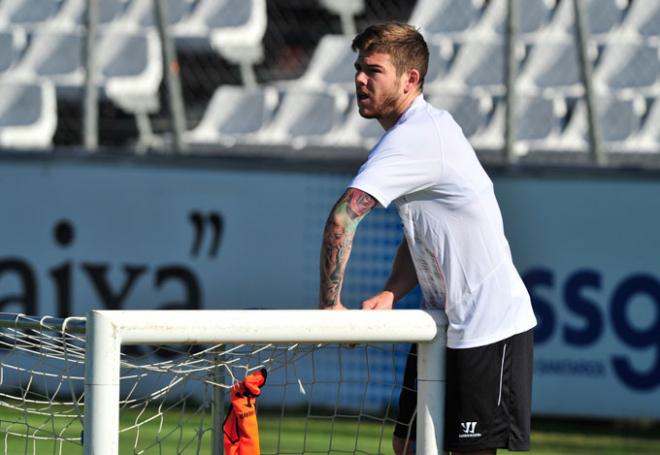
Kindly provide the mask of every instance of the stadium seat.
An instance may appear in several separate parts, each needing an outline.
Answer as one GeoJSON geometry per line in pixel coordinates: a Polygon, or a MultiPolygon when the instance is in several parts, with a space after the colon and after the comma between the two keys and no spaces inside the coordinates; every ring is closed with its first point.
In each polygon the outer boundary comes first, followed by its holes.
{"type": "Polygon", "coordinates": [[[35,31],[32,35],[31,40],[23,56],[10,73],[12,78],[24,77],[29,79],[42,78],[50,80],[58,90],[58,96],[67,98],[79,96],[79,89],[82,85],[84,80],[84,74],[81,62],[83,35],[81,30],[55,30],[46,29],[35,31]]]}
{"type": "Polygon", "coordinates": [[[660,154],[660,98],[655,98],[652,103],[641,127],[637,135],[631,140],[623,144],[623,152],[632,152],[653,153],[660,154]]]}
{"type": "MultiPolygon", "coordinates": [[[[584,10],[589,30],[590,37],[599,41],[606,40],[610,37],[610,33],[616,32],[621,25],[626,11],[627,2],[619,0],[585,0],[584,10]]],[[[571,34],[575,34],[575,15],[573,1],[561,1],[550,26],[551,32],[571,34]]]]}
{"type": "Polygon", "coordinates": [[[483,0],[418,0],[409,20],[410,23],[420,28],[422,33],[427,37],[437,34],[442,34],[457,37],[467,32],[478,22],[483,4],[483,0]]]}
{"type": "Polygon", "coordinates": [[[6,27],[11,25],[18,26],[30,31],[48,22],[55,14],[59,5],[58,0],[2,0],[0,3],[0,26],[6,27]]]}
{"type": "Polygon", "coordinates": [[[354,64],[356,55],[351,48],[351,43],[352,39],[343,35],[335,35],[329,34],[323,36],[315,49],[305,73],[298,79],[291,82],[295,86],[314,88],[321,88],[336,85],[347,91],[354,90],[354,79],[355,71],[354,64]]]}
{"type": "Polygon", "coordinates": [[[656,0],[635,0],[631,5],[620,29],[626,33],[633,34],[644,37],[657,42],[660,40],[660,3],[656,0]]]}
{"type": "Polygon", "coordinates": [[[660,58],[658,45],[644,42],[638,39],[631,40],[612,40],[604,50],[598,67],[594,74],[594,80],[598,89],[604,92],[631,92],[654,96],[660,92],[660,58]]]}
{"type": "MultiPolygon", "coordinates": [[[[468,91],[475,87],[481,87],[493,94],[503,94],[505,90],[504,81],[505,55],[505,46],[503,40],[498,38],[477,38],[475,39],[467,39],[460,41],[456,55],[445,77],[437,80],[438,85],[447,90],[456,91],[461,90],[468,91]]],[[[523,47],[518,47],[516,51],[521,55],[525,52],[523,47]]]]}
{"type": "Polygon", "coordinates": [[[348,102],[348,96],[343,90],[325,91],[292,88],[282,94],[282,101],[269,126],[255,136],[249,138],[249,142],[257,142],[263,144],[290,145],[297,149],[308,145],[323,144],[327,143],[328,138],[333,137],[334,131],[338,130],[344,118],[348,102]]]}
{"type": "MultiPolygon", "coordinates": [[[[49,27],[58,28],[71,29],[85,25],[86,21],[86,10],[87,0],[63,0],[62,4],[58,12],[48,24],[49,27]]],[[[118,19],[123,12],[125,4],[125,0],[98,0],[98,21],[100,25],[107,25],[118,19]]]]}
{"type": "Polygon", "coordinates": [[[0,75],[10,70],[18,60],[26,44],[26,35],[24,30],[19,27],[9,27],[11,28],[0,29],[0,75]]]}
{"type": "Polygon", "coordinates": [[[273,87],[265,86],[250,88],[239,86],[221,86],[216,90],[198,126],[185,134],[185,140],[192,144],[220,144],[226,146],[233,146],[243,138],[260,132],[270,121],[278,101],[278,93],[273,87]]]}
{"type": "Polygon", "coordinates": [[[360,116],[353,96],[349,106],[349,111],[340,127],[330,135],[326,136],[326,141],[330,144],[346,147],[356,147],[370,149],[377,143],[384,133],[382,126],[374,119],[366,119],[360,116]]]}
{"type": "MultiPolygon", "coordinates": [[[[579,69],[578,52],[575,40],[568,36],[549,36],[539,38],[529,52],[529,55],[520,73],[517,83],[520,90],[526,93],[537,93],[541,91],[558,93],[568,96],[580,96],[584,91],[579,69]]],[[[590,54],[594,57],[596,52],[596,48],[590,48],[590,54]]]]}
{"type": "Polygon", "coordinates": [[[256,82],[252,66],[263,59],[263,49],[262,40],[266,31],[267,23],[266,0],[200,0],[188,17],[174,26],[173,31],[180,46],[203,47],[209,45],[224,58],[231,62],[240,66],[244,84],[253,86],[256,82]]]}
{"type": "MultiPolygon", "coordinates": [[[[534,151],[552,149],[561,134],[562,120],[566,110],[563,98],[543,96],[522,96],[517,99],[515,118],[516,118],[516,138],[514,148],[516,154],[523,155],[534,151]]],[[[469,139],[476,149],[498,150],[504,148],[506,107],[506,102],[502,98],[496,105],[494,114],[487,127],[469,139]]]]}
{"type": "MultiPolygon", "coordinates": [[[[518,2],[519,8],[519,15],[518,32],[523,39],[529,39],[539,32],[543,30],[549,23],[554,11],[556,0],[525,0],[518,2]]],[[[491,0],[488,4],[479,22],[472,31],[474,33],[488,33],[505,34],[507,25],[508,4],[508,0],[491,0]]]]}
{"type": "Polygon", "coordinates": [[[1,80],[0,85],[0,147],[7,148],[45,148],[51,145],[57,122],[56,96],[53,85],[47,81],[36,82],[22,81],[11,81],[1,80]]]}
{"type": "MultiPolygon", "coordinates": [[[[132,0],[128,5],[125,11],[117,21],[117,25],[130,29],[148,28],[155,27],[157,23],[155,15],[154,0],[132,0]]],[[[192,7],[192,0],[166,0],[168,16],[168,25],[172,26],[180,22],[186,18],[190,12],[192,7]]]]}
{"type": "Polygon", "coordinates": [[[465,136],[469,138],[480,132],[488,123],[489,116],[493,107],[493,100],[487,93],[470,93],[434,92],[428,97],[428,101],[435,107],[448,111],[462,128],[465,136]]]}
{"type": "MultiPolygon", "coordinates": [[[[626,143],[632,140],[640,133],[641,119],[645,109],[643,99],[639,97],[629,98],[597,97],[596,102],[603,144],[606,150],[619,150],[626,147],[626,143]]],[[[581,98],[576,105],[568,123],[559,141],[558,147],[564,151],[579,151],[584,152],[590,150],[587,111],[585,101],[581,98]]]]}
{"type": "Polygon", "coordinates": [[[354,16],[363,13],[365,8],[365,0],[319,0],[320,4],[331,12],[338,15],[341,20],[343,34],[349,37],[353,37],[357,32],[354,19],[354,16]]]}

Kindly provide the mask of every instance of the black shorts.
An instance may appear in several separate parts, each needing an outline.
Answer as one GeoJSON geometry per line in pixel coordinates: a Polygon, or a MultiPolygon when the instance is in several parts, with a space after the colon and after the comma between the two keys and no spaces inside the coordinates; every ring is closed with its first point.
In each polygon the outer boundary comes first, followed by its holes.
{"type": "MultiPolygon", "coordinates": [[[[468,349],[446,349],[446,382],[444,436],[444,449],[448,451],[475,451],[501,448],[513,451],[527,451],[530,446],[531,392],[533,360],[533,329],[492,344],[468,349]]],[[[397,437],[415,439],[415,424],[417,361],[415,344],[408,355],[404,383],[399,402],[399,415],[394,432],[397,437]]]]}

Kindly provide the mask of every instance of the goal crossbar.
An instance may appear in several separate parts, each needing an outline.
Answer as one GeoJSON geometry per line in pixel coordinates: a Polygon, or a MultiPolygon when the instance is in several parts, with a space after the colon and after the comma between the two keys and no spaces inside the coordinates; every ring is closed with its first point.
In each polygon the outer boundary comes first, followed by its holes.
{"type": "Polygon", "coordinates": [[[405,342],[418,343],[417,451],[426,455],[437,455],[442,444],[442,422],[444,407],[444,352],[446,340],[446,318],[441,311],[413,310],[377,311],[271,310],[187,310],[173,311],[141,310],[124,311],[114,310],[93,310],[88,313],[86,324],[87,344],[85,367],[85,386],[84,454],[89,455],[117,455],[119,448],[120,353],[122,345],[183,343],[188,344],[221,343],[394,343],[405,342]]]}

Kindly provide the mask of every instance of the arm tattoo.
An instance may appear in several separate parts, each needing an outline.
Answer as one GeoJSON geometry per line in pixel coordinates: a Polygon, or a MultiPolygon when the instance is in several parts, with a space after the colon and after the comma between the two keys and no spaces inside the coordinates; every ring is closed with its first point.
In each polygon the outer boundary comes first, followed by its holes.
{"type": "Polygon", "coordinates": [[[346,266],[351,252],[354,235],[358,224],[365,215],[376,205],[376,201],[368,194],[353,188],[349,188],[336,204],[329,216],[324,229],[320,266],[321,272],[321,285],[320,304],[322,308],[331,307],[338,303],[346,266]]]}

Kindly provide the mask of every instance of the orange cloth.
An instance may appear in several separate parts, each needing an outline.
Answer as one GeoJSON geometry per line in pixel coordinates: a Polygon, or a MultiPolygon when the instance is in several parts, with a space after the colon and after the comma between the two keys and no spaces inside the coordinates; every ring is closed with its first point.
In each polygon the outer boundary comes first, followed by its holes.
{"type": "Polygon", "coordinates": [[[264,368],[247,376],[245,380],[234,385],[231,390],[230,401],[231,407],[223,426],[225,455],[260,455],[259,436],[256,409],[256,398],[261,394],[261,388],[266,380],[267,372],[264,368]]]}

